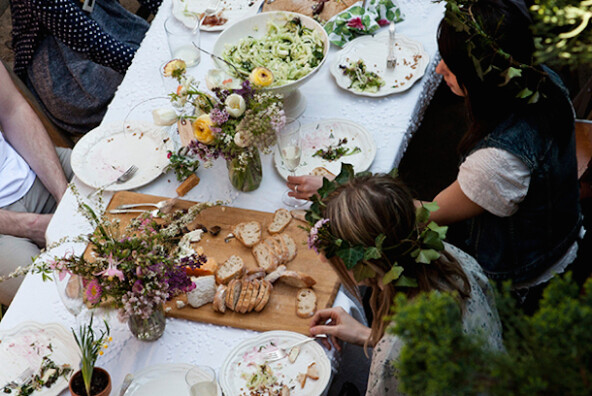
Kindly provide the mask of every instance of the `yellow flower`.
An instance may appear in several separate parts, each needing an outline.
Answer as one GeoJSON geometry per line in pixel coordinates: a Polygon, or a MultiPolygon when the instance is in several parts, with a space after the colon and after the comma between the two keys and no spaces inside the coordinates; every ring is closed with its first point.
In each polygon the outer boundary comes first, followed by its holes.
{"type": "Polygon", "coordinates": [[[200,142],[204,144],[211,144],[214,140],[214,134],[211,128],[213,124],[209,114],[203,114],[196,119],[192,124],[193,128],[193,132],[196,139],[200,142]]]}
{"type": "Polygon", "coordinates": [[[249,76],[250,81],[255,85],[263,87],[269,86],[273,82],[274,78],[272,73],[269,69],[262,67],[257,67],[252,70],[249,76]]]}
{"type": "Polygon", "coordinates": [[[99,356],[100,354],[102,356],[104,353],[101,349],[99,352],[99,356]]]}

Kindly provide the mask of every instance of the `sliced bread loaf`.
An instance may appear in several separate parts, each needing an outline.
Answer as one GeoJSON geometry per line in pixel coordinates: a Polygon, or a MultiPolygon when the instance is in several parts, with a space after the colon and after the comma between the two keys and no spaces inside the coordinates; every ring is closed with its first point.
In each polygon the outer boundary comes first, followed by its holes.
{"type": "Polygon", "coordinates": [[[263,281],[264,286],[265,288],[263,296],[262,294],[262,298],[259,302],[255,307],[255,311],[257,312],[261,312],[265,307],[270,299],[272,286],[269,282],[265,281],[263,281]]]}
{"type": "Polygon", "coordinates": [[[230,310],[235,311],[240,295],[242,291],[242,281],[238,279],[233,279],[229,284],[226,299],[226,305],[230,310]]]}
{"type": "Polygon", "coordinates": [[[215,274],[217,283],[222,284],[227,284],[232,279],[241,277],[243,274],[245,269],[245,265],[241,257],[235,255],[231,255],[223,264],[219,266],[215,274]]]}
{"type": "Polygon", "coordinates": [[[261,224],[255,220],[250,222],[240,223],[236,225],[233,230],[234,235],[241,243],[247,247],[252,247],[256,244],[261,241],[261,224]]]}
{"type": "Polygon", "coordinates": [[[217,288],[214,297],[212,307],[213,305],[213,310],[216,312],[224,313],[226,310],[226,304],[225,300],[227,293],[227,286],[222,284],[220,284],[217,288]]]}
{"type": "Polygon", "coordinates": [[[315,293],[312,289],[308,288],[304,288],[299,290],[296,297],[296,315],[302,318],[306,318],[311,317],[315,313],[316,309],[317,301],[317,297],[315,293]]]}
{"type": "Polygon", "coordinates": [[[290,222],[292,218],[290,213],[287,209],[281,208],[275,211],[273,221],[269,225],[267,230],[270,234],[274,234],[282,232],[286,228],[290,222]]]}

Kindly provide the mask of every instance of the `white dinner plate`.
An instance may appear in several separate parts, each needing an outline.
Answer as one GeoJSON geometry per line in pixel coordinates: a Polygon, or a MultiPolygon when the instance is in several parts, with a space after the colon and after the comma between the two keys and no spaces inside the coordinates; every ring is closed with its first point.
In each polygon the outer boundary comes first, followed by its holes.
{"type": "MultiPolygon", "coordinates": [[[[245,340],[236,346],[229,354],[220,370],[219,381],[225,395],[241,396],[251,395],[246,383],[250,377],[256,370],[259,365],[265,363],[262,357],[265,353],[273,351],[280,347],[286,347],[306,338],[303,334],[286,331],[269,331],[252,338],[245,340]]],[[[331,367],[330,362],[323,348],[317,342],[310,342],[301,346],[301,350],[295,362],[291,364],[287,358],[268,363],[274,376],[277,377],[277,387],[281,388],[281,385],[286,385],[291,388],[290,396],[317,396],[322,394],[327,386],[331,377],[331,367]],[[313,380],[308,378],[303,389],[297,381],[298,373],[306,373],[308,366],[315,361],[319,372],[319,380],[313,380]]]]}
{"type": "Polygon", "coordinates": [[[136,165],[138,170],[133,177],[124,183],[111,185],[105,190],[114,191],[129,190],[145,185],[160,176],[168,163],[167,154],[168,150],[174,151],[174,144],[167,134],[165,129],[148,122],[140,121],[127,121],[125,125],[121,122],[100,126],[90,131],[80,139],[72,151],[71,160],[71,165],[74,172],[84,183],[94,188],[98,188],[116,179],[132,165],[136,165]]]}
{"type": "MultiPolygon", "coordinates": [[[[195,366],[188,364],[180,363],[182,364],[166,364],[150,366],[145,368],[134,374],[132,381],[123,396],[158,396],[171,395],[180,396],[189,395],[189,389],[185,381],[185,376],[188,371],[195,366]]],[[[223,396],[220,388],[218,386],[218,396],[223,396]]]]}
{"type": "Polygon", "coordinates": [[[0,387],[17,378],[26,368],[32,368],[35,373],[39,373],[43,356],[47,356],[58,365],[69,364],[73,370],[71,374],[65,378],[61,376],[51,387],[42,389],[33,393],[34,396],[54,396],[60,394],[68,385],[70,375],[79,369],[80,363],[79,350],[71,332],[58,323],[43,324],[34,322],[24,322],[12,329],[0,331],[0,387]]]}
{"type": "MultiPolygon", "coordinates": [[[[219,7],[222,11],[221,17],[226,18],[226,23],[214,26],[202,25],[199,30],[208,31],[222,31],[228,26],[241,19],[256,14],[264,0],[220,0],[219,7]]],[[[195,25],[195,21],[193,15],[201,15],[208,8],[216,7],[217,0],[172,0],[172,14],[180,21],[190,28],[195,25]]]]}
{"type": "MultiPolygon", "coordinates": [[[[372,137],[364,127],[354,122],[344,119],[329,119],[301,126],[302,153],[300,164],[295,171],[295,175],[305,175],[310,174],[312,170],[318,167],[323,167],[336,175],[340,172],[342,163],[348,163],[353,165],[355,172],[362,172],[369,168],[376,155],[376,145],[372,137]],[[359,147],[361,151],[355,154],[343,156],[337,160],[329,161],[317,156],[313,156],[318,149],[325,149],[330,145],[335,146],[339,140],[347,137],[347,143],[343,147],[352,148],[359,147]]],[[[291,173],[285,166],[277,146],[274,153],[274,164],[280,175],[286,180],[291,173]]]]}
{"type": "Polygon", "coordinates": [[[388,32],[384,30],[375,36],[363,36],[351,41],[340,51],[336,54],[330,67],[330,71],[340,87],[357,95],[373,97],[382,97],[407,90],[418,80],[422,77],[429,62],[429,56],[420,42],[408,38],[402,35],[396,35],[394,52],[397,58],[397,63],[394,69],[387,68],[386,64],[388,40],[388,32]],[[343,72],[339,65],[349,66],[350,62],[354,63],[361,59],[366,64],[367,70],[375,72],[386,82],[376,93],[366,92],[360,92],[350,88],[351,80],[343,72]]]}

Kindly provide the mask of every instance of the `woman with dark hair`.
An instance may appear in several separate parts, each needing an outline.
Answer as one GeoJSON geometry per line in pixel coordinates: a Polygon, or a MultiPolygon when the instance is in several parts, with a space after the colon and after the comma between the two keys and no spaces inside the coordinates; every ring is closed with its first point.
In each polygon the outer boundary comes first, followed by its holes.
{"type": "MultiPolygon", "coordinates": [[[[543,285],[556,273],[563,272],[577,255],[578,241],[583,231],[578,196],[577,166],[575,152],[574,115],[567,93],[559,77],[547,67],[533,65],[534,43],[530,28],[531,21],[526,6],[519,0],[450,1],[439,30],[438,42],[442,60],[436,69],[454,93],[465,98],[471,125],[459,144],[462,160],[456,181],[435,197],[440,209],[430,217],[439,224],[467,224],[457,244],[475,257],[490,278],[496,280],[512,280],[520,302],[524,303],[527,310],[536,306],[543,285]]],[[[298,190],[298,198],[304,198],[321,185],[319,181],[303,177],[289,179],[288,185],[298,190]]]]}
{"type": "MultiPolygon", "coordinates": [[[[402,346],[401,339],[385,332],[388,323],[383,320],[389,313],[396,292],[401,292],[412,298],[423,292],[436,291],[452,293],[456,296],[462,315],[464,331],[469,334],[478,333],[485,337],[488,347],[501,349],[501,333],[491,287],[485,275],[473,258],[450,244],[439,245],[439,255],[428,264],[421,263],[410,253],[424,242],[420,237],[427,226],[416,223],[416,210],[411,194],[402,182],[387,175],[371,175],[352,178],[341,185],[334,184],[335,190],[327,195],[320,191],[323,196],[314,198],[315,203],[307,216],[311,222],[309,244],[322,253],[339,275],[346,288],[355,295],[359,296],[358,285],[367,285],[371,291],[370,305],[373,315],[373,320],[369,328],[358,322],[340,307],[320,310],[313,316],[310,331],[312,335],[325,334],[349,343],[374,347],[366,395],[397,395],[398,382],[392,363],[397,360],[402,346]],[[349,248],[358,251],[380,251],[371,258],[354,261],[343,259],[341,254],[336,251],[349,248]]],[[[341,174],[337,180],[344,180],[341,174]]]]}

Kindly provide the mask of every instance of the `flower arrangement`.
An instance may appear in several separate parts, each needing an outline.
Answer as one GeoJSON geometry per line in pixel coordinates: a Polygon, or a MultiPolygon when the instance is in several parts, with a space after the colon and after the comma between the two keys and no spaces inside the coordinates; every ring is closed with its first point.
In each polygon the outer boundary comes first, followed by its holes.
{"type": "Polygon", "coordinates": [[[268,153],[276,140],[276,133],[285,125],[285,117],[281,95],[273,94],[259,90],[246,79],[238,89],[213,87],[213,95],[200,91],[193,77],[186,75],[182,61],[174,60],[165,65],[165,76],[176,79],[179,84],[176,92],[170,94],[172,103],[177,106],[189,107],[191,115],[186,115],[182,117],[191,120],[192,138],[188,146],[190,151],[205,161],[204,167],[212,166],[212,160],[222,157],[228,162],[232,162],[232,168],[237,171],[245,171],[259,150],[268,153]]]}
{"type": "Polygon", "coordinates": [[[91,315],[91,318],[88,324],[80,326],[77,333],[72,329],[72,333],[81,352],[81,372],[86,392],[87,395],[91,395],[91,385],[93,373],[98,356],[104,354],[103,349],[108,348],[108,342],[112,342],[112,338],[109,336],[110,330],[108,323],[104,320],[105,329],[101,329],[100,335],[97,336],[93,327],[93,323],[94,315],[91,315]]]}
{"type": "Polygon", "coordinates": [[[201,211],[219,203],[199,203],[188,209],[187,213],[180,211],[165,215],[154,216],[146,213],[135,219],[126,227],[121,227],[118,219],[112,220],[106,217],[97,217],[92,209],[85,204],[79,203],[80,210],[92,224],[94,231],[89,234],[78,237],[75,241],[89,244],[92,250],[91,254],[75,255],[70,253],[46,263],[38,264],[37,272],[47,272],[56,271],[61,278],[68,274],[75,274],[82,278],[84,297],[87,303],[92,306],[106,304],[117,307],[122,320],[133,316],[148,319],[164,302],[181,293],[190,291],[196,287],[186,273],[186,267],[201,265],[207,260],[196,252],[181,253],[178,244],[186,227],[201,211]]]}

